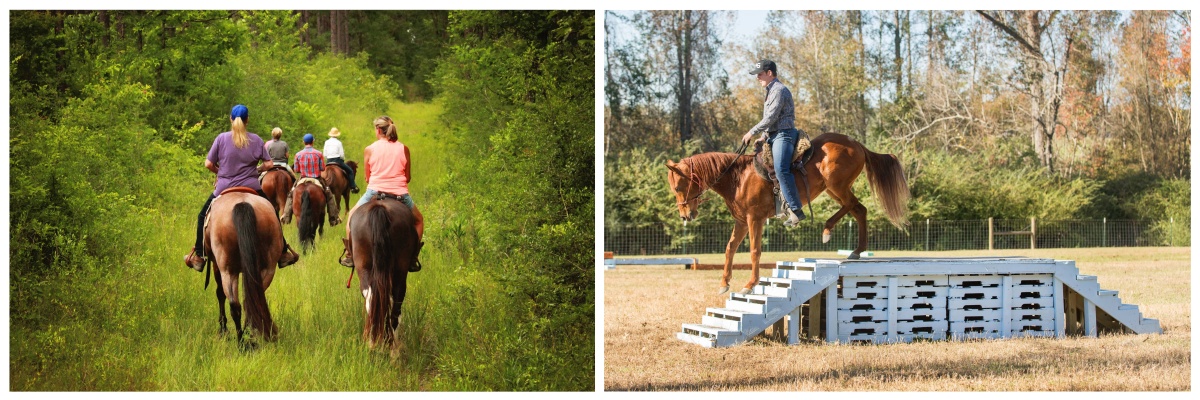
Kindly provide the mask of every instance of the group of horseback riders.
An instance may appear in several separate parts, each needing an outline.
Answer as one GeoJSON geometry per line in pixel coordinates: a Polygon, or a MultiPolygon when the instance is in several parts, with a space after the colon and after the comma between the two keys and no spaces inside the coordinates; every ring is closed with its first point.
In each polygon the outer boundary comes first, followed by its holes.
{"type": "MultiPolygon", "coordinates": [[[[315,136],[308,132],[303,136],[304,148],[295,154],[294,163],[289,166],[290,152],[288,144],[282,140],[282,130],[276,126],[272,131],[272,140],[265,142],[256,134],[247,132],[248,108],[238,103],[230,112],[231,130],[217,135],[205,159],[205,167],[217,175],[215,188],[202,207],[197,218],[196,240],[191,251],[185,258],[185,265],[199,271],[203,271],[206,260],[203,244],[205,220],[213,200],[228,188],[247,187],[266,199],[260,177],[271,169],[279,168],[298,176],[293,188],[307,178],[319,181],[326,195],[330,226],[341,224],[338,207],[328,185],[321,176],[327,165],[336,165],[346,173],[349,190],[353,193],[359,193],[355,180],[355,171],[344,162],[345,150],[339,139],[340,131],[335,127],[330,130],[322,152],[313,148],[315,136]]],[[[366,192],[348,214],[347,221],[353,216],[354,210],[374,197],[396,199],[410,208],[416,218],[418,253],[423,241],[423,219],[409,194],[408,184],[411,180],[409,147],[398,141],[396,126],[388,116],[381,116],[374,120],[376,141],[364,150],[366,192]]],[[[277,265],[282,268],[298,262],[299,256],[287,243],[285,237],[282,256],[277,265]]],[[[289,191],[280,221],[285,224],[291,221],[292,214],[292,197],[289,191]]],[[[345,246],[344,256],[338,261],[343,265],[353,267],[352,250],[348,240],[343,239],[345,246]]],[[[420,268],[414,265],[409,272],[416,272],[420,268]]]]}

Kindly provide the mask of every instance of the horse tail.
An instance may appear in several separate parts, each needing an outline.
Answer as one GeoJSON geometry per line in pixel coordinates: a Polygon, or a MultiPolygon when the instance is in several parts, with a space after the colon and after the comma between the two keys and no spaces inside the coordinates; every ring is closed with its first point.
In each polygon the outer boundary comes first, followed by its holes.
{"type": "Polygon", "coordinates": [[[392,274],[397,262],[396,245],[392,243],[394,239],[391,234],[391,221],[385,206],[376,203],[368,212],[368,227],[373,243],[369,285],[371,296],[368,300],[369,309],[367,317],[371,324],[371,338],[382,339],[386,342],[392,335],[388,328],[387,319],[390,312],[392,287],[392,274]]]}
{"type": "Polygon", "coordinates": [[[893,225],[900,229],[906,229],[908,223],[907,218],[907,205],[911,194],[899,160],[893,154],[881,154],[872,152],[863,146],[863,150],[867,153],[866,162],[869,182],[879,204],[883,209],[887,217],[893,225]]]}
{"type": "Polygon", "coordinates": [[[266,261],[259,252],[257,247],[259,243],[257,222],[257,216],[253,206],[245,202],[241,202],[233,207],[233,216],[237,237],[241,263],[243,270],[243,282],[244,304],[247,324],[258,331],[269,339],[272,333],[273,324],[266,299],[261,273],[266,267],[266,261]]]}
{"type": "Polygon", "coordinates": [[[305,184],[301,190],[301,212],[298,219],[299,237],[301,244],[302,251],[307,253],[313,249],[316,230],[318,224],[311,210],[310,203],[309,187],[305,184]]]}

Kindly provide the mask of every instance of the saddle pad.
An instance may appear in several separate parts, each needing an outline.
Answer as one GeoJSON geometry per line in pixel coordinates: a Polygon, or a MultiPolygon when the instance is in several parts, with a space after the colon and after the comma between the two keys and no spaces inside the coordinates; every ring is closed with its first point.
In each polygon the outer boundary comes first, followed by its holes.
{"type": "Polygon", "coordinates": [[[242,193],[253,194],[257,195],[257,191],[249,187],[235,186],[236,187],[231,187],[221,192],[218,196],[219,197],[226,194],[233,193],[238,193],[238,192],[242,193]]]}
{"type": "Polygon", "coordinates": [[[304,183],[312,183],[318,186],[319,187],[324,188],[324,187],[321,183],[321,181],[315,178],[307,177],[303,178],[301,178],[294,186],[298,186],[304,183]]]}

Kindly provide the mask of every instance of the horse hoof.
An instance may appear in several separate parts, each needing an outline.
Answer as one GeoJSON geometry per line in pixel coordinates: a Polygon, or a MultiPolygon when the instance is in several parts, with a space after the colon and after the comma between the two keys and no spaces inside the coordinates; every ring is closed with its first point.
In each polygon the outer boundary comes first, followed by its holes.
{"type": "Polygon", "coordinates": [[[853,252],[846,258],[848,259],[855,260],[860,258],[860,257],[859,253],[855,252],[853,252]]]}
{"type": "Polygon", "coordinates": [[[753,289],[749,288],[744,288],[740,290],[739,290],[738,294],[743,295],[747,295],[751,293],[753,289]]]}
{"type": "Polygon", "coordinates": [[[827,234],[823,234],[822,239],[822,243],[828,243],[831,239],[831,234],[825,233],[827,234]]]}
{"type": "Polygon", "coordinates": [[[719,290],[717,296],[722,295],[728,292],[730,288],[728,287],[730,286],[721,286],[719,290]]]}

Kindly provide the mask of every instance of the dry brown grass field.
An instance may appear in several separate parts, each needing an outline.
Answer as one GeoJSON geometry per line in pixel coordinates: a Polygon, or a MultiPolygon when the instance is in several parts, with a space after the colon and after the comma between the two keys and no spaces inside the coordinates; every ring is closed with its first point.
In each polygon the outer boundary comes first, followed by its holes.
{"type": "MultiPolygon", "coordinates": [[[[914,257],[1018,256],[1075,260],[1082,274],[1096,275],[1103,289],[1118,290],[1124,303],[1139,305],[1145,317],[1159,319],[1164,335],[1115,334],[1098,337],[1034,338],[964,342],[946,341],[877,345],[840,345],[806,340],[794,346],[762,336],[732,348],[704,348],[675,339],[682,323],[699,323],[706,307],[722,307],[727,296],[716,296],[721,271],[691,271],[678,266],[622,266],[604,272],[604,390],[609,391],[1190,391],[1190,248],[1092,248],[1070,249],[927,252],[876,252],[875,257],[909,256],[914,257]]],[[[798,259],[801,253],[763,253],[764,262],[798,259]]],[[[734,290],[749,279],[750,270],[734,271],[734,290]]],[[[697,256],[701,263],[722,263],[723,254],[697,256]]],[[[808,258],[843,258],[832,254],[804,253],[808,258]]],[[[739,254],[735,262],[748,262],[747,254],[739,254]]]]}

